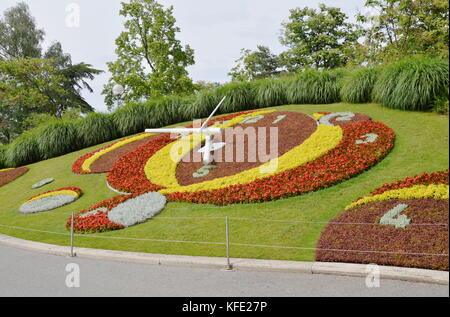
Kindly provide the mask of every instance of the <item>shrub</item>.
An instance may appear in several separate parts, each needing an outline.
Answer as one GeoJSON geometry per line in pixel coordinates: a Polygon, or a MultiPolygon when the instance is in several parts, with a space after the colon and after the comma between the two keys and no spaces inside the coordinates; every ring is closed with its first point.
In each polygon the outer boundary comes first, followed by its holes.
{"type": "Polygon", "coordinates": [[[282,79],[266,79],[255,83],[255,103],[260,107],[267,107],[281,105],[286,104],[287,102],[286,92],[287,88],[287,81],[282,79]]]}
{"type": "Polygon", "coordinates": [[[7,147],[5,146],[0,146],[0,169],[2,169],[7,167],[6,160],[6,153],[7,147]]]}
{"type": "Polygon", "coordinates": [[[152,114],[151,127],[160,127],[176,123],[181,122],[187,121],[192,119],[189,112],[189,108],[194,101],[194,97],[190,97],[168,96],[169,97],[164,97],[156,101],[152,106],[152,114]]]}
{"type": "Polygon", "coordinates": [[[342,70],[332,71],[322,71],[311,69],[312,70],[307,70],[290,79],[287,88],[287,94],[286,94],[288,103],[293,104],[324,104],[338,102],[340,101],[340,97],[339,92],[341,83],[340,78],[343,72],[342,70]]]}
{"type": "Polygon", "coordinates": [[[424,56],[412,56],[389,65],[385,66],[375,84],[373,94],[375,101],[379,102],[388,107],[397,109],[406,110],[426,111],[431,110],[437,98],[444,96],[448,94],[449,75],[448,62],[438,59],[434,59],[424,56]]]}
{"type": "Polygon", "coordinates": [[[113,120],[111,115],[102,113],[89,113],[87,117],[79,121],[76,127],[78,136],[82,145],[86,147],[106,142],[114,139],[119,136],[119,132],[113,120]]]}
{"type": "MultiPolygon", "coordinates": [[[[213,111],[215,107],[220,101],[219,95],[216,92],[216,90],[204,90],[197,94],[191,106],[187,107],[187,113],[191,119],[195,119],[204,118],[208,116],[213,111]]],[[[219,113],[221,112],[219,109],[219,113]]]]}
{"type": "Polygon", "coordinates": [[[226,100],[225,100],[220,109],[220,113],[229,113],[253,109],[256,107],[255,99],[255,95],[254,84],[249,82],[232,82],[220,87],[215,91],[216,97],[214,104],[208,106],[214,109],[215,104],[216,106],[222,97],[227,96],[226,100]]]}
{"type": "Polygon", "coordinates": [[[131,103],[115,111],[113,115],[113,120],[121,136],[125,136],[130,135],[141,132],[148,128],[150,123],[152,119],[152,115],[155,115],[155,113],[151,111],[151,107],[154,103],[153,101],[144,104],[139,102],[131,103]]]}
{"type": "Polygon", "coordinates": [[[374,85],[377,78],[378,72],[378,68],[368,67],[363,68],[359,68],[349,73],[344,79],[342,83],[342,87],[340,91],[340,95],[343,101],[351,103],[361,103],[370,102],[374,85]]]}
{"type": "Polygon", "coordinates": [[[437,98],[434,104],[433,111],[434,111],[440,114],[448,114],[449,112],[449,101],[448,96],[444,96],[437,98]]]}
{"type": "Polygon", "coordinates": [[[37,140],[37,129],[32,131],[24,132],[13,141],[8,147],[5,154],[5,162],[8,167],[17,167],[25,165],[39,161],[43,158],[40,152],[37,140]]]}
{"type": "MultiPolygon", "coordinates": [[[[68,153],[82,148],[82,144],[77,133],[77,125],[80,121],[68,120],[63,120],[51,123],[41,128],[37,134],[37,142],[42,158],[47,159],[68,153]]],[[[92,131],[93,135],[97,131],[92,131]]]]}

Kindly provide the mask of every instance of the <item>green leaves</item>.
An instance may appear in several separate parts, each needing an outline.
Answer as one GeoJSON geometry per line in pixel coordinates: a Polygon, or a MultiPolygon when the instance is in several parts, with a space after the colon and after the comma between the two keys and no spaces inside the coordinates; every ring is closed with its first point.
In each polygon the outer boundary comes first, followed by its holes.
{"type": "Polygon", "coordinates": [[[379,102],[388,107],[397,109],[406,110],[426,111],[431,110],[436,99],[448,95],[449,75],[449,68],[448,62],[438,59],[434,59],[424,56],[419,55],[406,58],[392,64],[385,66],[375,84],[373,92],[373,96],[376,102],[379,102]]]}
{"type": "Polygon", "coordinates": [[[345,78],[340,92],[342,101],[352,103],[361,103],[370,102],[372,99],[372,91],[379,72],[377,68],[369,67],[363,68],[358,68],[350,72],[345,78]]]}
{"type": "Polygon", "coordinates": [[[311,67],[328,69],[345,65],[348,59],[344,53],[344,49],[347,45],[356,43],[360,35],[356,25],[346,22],[347,16],[338,8],[328,7],[320,3],[319,12],[308,7],[302,8],[298,8],[290,10],[290,16],[288,22],[283,23],[282,35],[279,41],[290,49],[280,55],[281,63],[291,72],[295,72],[306,67],[311,67]]]}
{"type": "Polygon", "coordinates": [[[289,82],[286,95],[288,103],[293,104],[324,104],[338,102],[340,101],[339,90],[340,92],[340,73],[335,71],[319,71],[314,69],[310,69],[303,72],[289,80],[289,82]]]}

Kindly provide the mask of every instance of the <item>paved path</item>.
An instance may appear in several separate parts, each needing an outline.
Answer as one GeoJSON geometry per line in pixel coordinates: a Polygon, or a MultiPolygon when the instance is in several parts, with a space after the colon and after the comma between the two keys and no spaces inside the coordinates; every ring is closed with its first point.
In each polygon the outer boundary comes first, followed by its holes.
{"type": "Polygon", "coordinates": [[[439,285],[387,280],[380,280],[380,288],[366,288],[364,278],[311,274],[264,272],[223,271],[212,269],[163,266],[115,262],[57,256],[26,251],[0,245],[0,296],[166,296],[170,297],[179,296],[342,296],[449,296],[449,289],[447,285],[439,285]],[[66,286],[66,279],[70,272],[66,272],[66,264],[77,263],[80,271],[80,288],[70,288],[66,286]]]}

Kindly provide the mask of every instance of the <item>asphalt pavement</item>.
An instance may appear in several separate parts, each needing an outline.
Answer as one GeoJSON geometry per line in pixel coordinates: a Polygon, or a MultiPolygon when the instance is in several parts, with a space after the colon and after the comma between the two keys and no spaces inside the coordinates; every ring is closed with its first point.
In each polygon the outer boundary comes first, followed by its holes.
{"type": "Polygon", "coordinates": [[[229,271],[203,268],[141,264],[66,257],[33,252],[0,245],[0,296],[116,296],[213,297],[217,296],[228,297],[262,297],[337,296],[449,296],[449,285],[441,285],[381,279],[378,287],[366,287],[366,278],[315,274],[268,272],[229,271]]]}

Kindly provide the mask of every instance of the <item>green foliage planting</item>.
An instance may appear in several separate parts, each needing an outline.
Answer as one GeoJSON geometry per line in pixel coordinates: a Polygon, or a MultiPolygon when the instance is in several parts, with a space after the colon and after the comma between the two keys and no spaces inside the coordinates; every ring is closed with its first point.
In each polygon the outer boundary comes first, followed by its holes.
{"type": "Polygon", "coordinates": [[[432,109],[437,98],[448,95],[449,73],[448,62],[438,59],[434,59],[424,56],[412,56],[389,65],[385,66],[375,84],[373,92],[373,96],[376,102],[380,102],[387,107],[404,110],[427,111],[432,109]]]}
{"type": "Polygon", "coordinates": [[[286,94],[288,103],[293,104],[326,104],[340,101],[340,96],[339,94],[341,82],[337,79],[342,72],[342,70],[336,71],[321,71],[313,69],[304,71],[295,77],[293,77],[287,87],[287,94],[286,94]]]}
{"type": "Polygon", "coordinates": [[[117,130],[117,127],[114,122],[111,115],[107,114],[99,113],[90,113],[84,120],[80,120],[76,126],[76,131],[82,145],[86,147],[102,143],[116,138],[120,135],[117,130]]]}
{"type": "Polygon", "coordinates": [[[39,161],[43,158],[40,153],[38,144],[37,139],[37,131],[29,131],[22,134],[13,141],[8,147],[5,154],[5,161],[8,167],[16,167],[28,164],[39,161]]]}
{"type": "Polygon", "coordinates": [[[4,146],[0,146],[0,169],[6,168],[7,167],[6,160],[6,149],[8,149],[4,146]]]}
{"type": "Polygon", "coordinates": [[[115,124],[116,125],[121,136],[131,135],[139,132],[143,132],[146,127],[147,127],[147,123],[152,114],[151,109],[147,104],[134,102],[123,107],[118,109],[113,115],[113,119],[115,124]]]}
{"type": "MultiPolygon", "coordinates": [[[[38,144],[39,151],[43,159],[47,159],[68,153],[79,149],[83,147],[83,145],[77,133],[77,127],[78,121],[74,121],[64,120],[65,121],[60,121],[49,124],[43,127],[38,134],[36,139],[38,144]]],[[[92,131],[94,135],[97,131],[92,131]]]]}
{"type": "Polygon", "coordinates": [[[284,79],[272,79],[268,80],[263,80],[256,83],[255,90],[255,100],[259,107],[268,107],[273,106],[282,105],[287,103],[286,93],[287,87],[287,81],[284,79]]]}
{"type": "Polygon", "coordinates": [[[348,74],[343,81],[343,85],[340,92],[341,97],[343,102],[358,103],[363,103],[371,101],[371,96],[374,85],[377,78],[378,72],[378,68],[368,67],[366,68],[360,68],[353,71],[348,74]]]}
{"type": "Polygon", "coordinates": [[[253,83],[247,82],[232,82],[220,87],[216,91],[216,95],[219,97],[215,100],[228,96],[224,102],[221,107],[221,113],[225,113],[236,112],[256,108],[257,106],[255,102],[255,93],[253,87],[253,83]]]}

